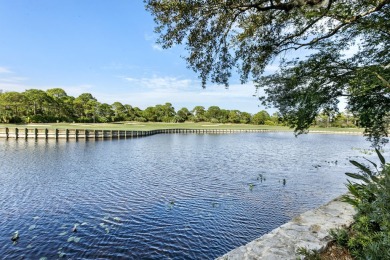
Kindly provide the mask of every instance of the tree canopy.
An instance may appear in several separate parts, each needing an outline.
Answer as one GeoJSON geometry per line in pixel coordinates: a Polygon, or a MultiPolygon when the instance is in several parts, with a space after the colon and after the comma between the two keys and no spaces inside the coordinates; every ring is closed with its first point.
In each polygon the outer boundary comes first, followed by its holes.
{"type": "MultiPolygon", "coordinates": [[[[279,114],[277,113],[263,121],[255,120],[255,117],[248,113],[237,110],[230,110],[222,109],[217,106],[210,106],[207,110],[202,106],[195,106],[191,111],[187,108],[183,107],[176,112],[171,103],[159,104],[148,107],[144,110],[117,101],[112,104],[102,103],[97,100],[91,93],[83,93],[77,97],[69,96],[62,88],[53,88],[46,91],[35,89],[29,89],[21,93],[13,91],[3,93],[0,89],[0,123],[42,123],[65,122],[100,123],[126,121],[180,123],[187,121],[198,122],[258,124],[283,124],[283,119],[279,120],[279,114]]],[[[340,119],[338,123],[342,127],[354,120],[346,115],[340,114],[340,119]]],[[[328,119],[327,127],[338,122],[328,119]]],[[[323,126],[322,119],[318,119],[318,125],[323,126]]],[[[268,115],[267,111],[260,111],[259,113],[268,115]]]]}
{"type": "Polygon", "coordinates": [[[158,42],[166,49],[178,44],[184,44],[188,54],[186,58],[188,66],[198,73],[204,88],[208,82],[222,84],[228,86],[233,71],[237,70],[242,83],[253,80],[258,88],[264,88],[265,96],[260,98],[264,105],[276,107],[298,134],[306,131],[321,111],[338,111],[338,102],[341,97],[346,98],[349,111],[359,117],[360,125],[366,129],[365,133],[375,145],[387,141],[390,105],[390,0],[156,0],[144,0],[148,11],[153,14],[156,24],[155,30],[159,35],[158,42]],[[280,62],[278,71],[270,75],[264,75],[266,65],[276,61],[280,62]]]}

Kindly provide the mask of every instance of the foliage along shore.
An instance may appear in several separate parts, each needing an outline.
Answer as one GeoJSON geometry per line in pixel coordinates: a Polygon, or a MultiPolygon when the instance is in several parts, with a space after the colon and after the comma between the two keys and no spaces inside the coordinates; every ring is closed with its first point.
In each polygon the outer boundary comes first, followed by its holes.
{"type": "MultiPolygon", "coordinates": [[[[286,119],[281,114],[276,112],[271,115],[265,110],[260,111],[254,114],[237,110],[230,110],[222,109],[217,106],[211,106],[207,109],[202,106],[196,106],[191,110],[185,107],[176,111],[172,104],[170,103],[148,107],[144,110],[130,105],[117,102],[110,104],[99,102],[91,93],[83,93],[77,97],[69,96],[62,88],[53,88],[45,91],[37,89],[29,89],[23,92],[4,92],[0,91],[0,123],[14,123],[18,124],[41,123],[110,123],[126,121],[131,121],[144,123],[148,122],[179,123],[190,122],[194,123],[229,124],[259,125],[276,126],[286,126],[286,119]]],[[[358,122],[354,116],[347,112],[342,112],[335,116],[331,113],[325,114],[320,114],[313,123],[313,126],[324,127],[343,127],[350,128],[357,127],[358,122]]]]}

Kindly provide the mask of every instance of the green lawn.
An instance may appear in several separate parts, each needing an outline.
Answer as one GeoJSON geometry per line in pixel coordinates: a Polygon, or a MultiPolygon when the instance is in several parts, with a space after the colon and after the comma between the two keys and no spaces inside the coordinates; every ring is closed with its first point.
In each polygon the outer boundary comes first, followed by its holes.
{"type": "MultiPolygon", "coordinates": [[[[37,128],[42,129],[46,128],[51,129],[87,129],[110,130],[142,130],[171,129],[243,129],[241,130],[249,129],[266,129],[278,131],[293,131],[290,128],[282,126],[255,125],[239,124],[215,124],[206,122],[196,123],[189,122],[183,123],[156,123],[124,122],[119,123],[99,123],[95,124],[89,123],[77,123],[73,124],[67,123],[53,123],[45,124],[41,123],[23,124],[0,124],[0,127],[19,128],[37,128]]],[[[357,128],[322,128],[312,127],[310,131],[325,131],[348,132],[361,132],[364,130],[357,128]]]]}

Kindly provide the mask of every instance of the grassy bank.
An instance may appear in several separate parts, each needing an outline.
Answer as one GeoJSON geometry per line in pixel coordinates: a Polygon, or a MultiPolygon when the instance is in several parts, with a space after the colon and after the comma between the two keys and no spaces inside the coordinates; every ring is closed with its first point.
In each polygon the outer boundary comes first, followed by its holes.
{"type": "MultiPolygon", "coordinates": [[[[19,128],[37,128],[41,129],[45,128],[52,129],[85,129],[108,130],[135,130],[140,131],[144,130],[146,131],[160,129],[221,129],[234,130],[243,129],[241,130],[250,129],[265,129],[279,131],[294,131],[288,127],[282,126],[254,125],[242,124],[215,124],[206,122],[194,123],[190,122],[182,123],[154,123],[126,122],[121,123],[98,123],[94,124],[90,123],[53,123],[45,124],[41,123],[37,124],[0,124],[0,127],[19,128]]],[[[363,132],[363,130],[358,128],[324,128],[314,127],[309,130],[314,131],[341,132],[363,132]]]]}

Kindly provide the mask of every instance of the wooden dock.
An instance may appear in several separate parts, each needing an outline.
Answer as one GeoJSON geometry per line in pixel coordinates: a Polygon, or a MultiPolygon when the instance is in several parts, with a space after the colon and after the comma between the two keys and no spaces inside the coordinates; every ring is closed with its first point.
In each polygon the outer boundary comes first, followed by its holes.
{"type": "Polygon", "coordinates": [[[37,128],[10,128],[6,127],[4,128],[0,128],[0,138],[13,139],[28,139],[30,138],[37,139],[92,139],[96,140],[103,139],[123,139],[149,136],[157,134],[218,134],[241,133],[276,132],[272,130],[262,129],[246,129],[242,130],[234,129],[161,129],[146,131],[120,130],[106,130],[84,129],[59,129],[37,128]]]}

